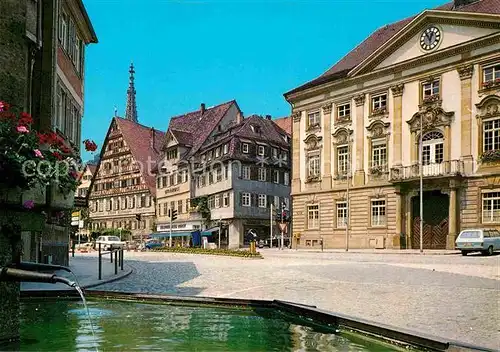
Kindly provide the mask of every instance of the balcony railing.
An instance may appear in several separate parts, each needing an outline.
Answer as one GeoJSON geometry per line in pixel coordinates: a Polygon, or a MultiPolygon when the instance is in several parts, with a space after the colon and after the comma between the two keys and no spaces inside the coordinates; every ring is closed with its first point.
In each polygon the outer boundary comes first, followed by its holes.
{"type": "MultiPolygon", "coordinates": [[[[423,165],[422,173],[424,177],[448,177],[462,175],[464,172],[464,165],[462,160],[450,160],[448,161],[444,161],[440,163],[428,163],[423,165]]],[[[406,166],[400,166],[391,168],[390,175],[390,180],[394,182],[415,179],[420,177],[420,166],[417,164],[406,166]]]]}

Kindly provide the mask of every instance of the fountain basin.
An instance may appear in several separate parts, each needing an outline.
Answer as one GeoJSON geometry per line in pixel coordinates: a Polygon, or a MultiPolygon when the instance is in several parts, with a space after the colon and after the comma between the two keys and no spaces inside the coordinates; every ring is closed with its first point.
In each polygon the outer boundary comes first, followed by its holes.
{"type": "Polygon", "coordinates": [[[93,320],[97,343],[95,347],[85,309],[75,294],[67,291],[29,291],[22,294],[21,341],[17,349],[24,351],[34,350],[41,351],[63,350],[67,351],[90,350],[121,351],[125,350],[198,351],[282,351],[291,350],[344,351],[400,351],[404,350],[463,351],[470,350],[489,351],[483,348],[400,330],[380,324],[331,313],[313,307],[281,301],[248,300],[138,294],[100,291],[87,291],[86,295],[93,320]]]}

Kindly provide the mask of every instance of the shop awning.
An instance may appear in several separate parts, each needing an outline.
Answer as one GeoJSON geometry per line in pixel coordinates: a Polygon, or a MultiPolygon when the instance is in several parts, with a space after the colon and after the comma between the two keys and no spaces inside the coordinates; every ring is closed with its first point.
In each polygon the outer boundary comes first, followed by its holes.
{"type": "MultiPolygon", "coordinates": [[[[168,232],[160,232],[156,233],[153,233],[150,235],[151,237],[156,239],[163,238],[168,238],[170,237],[170,233],[168,232]]],[[[172,238],[175,237],[191,237],[192,233],[190,232],[172,232],[172,238]]]]}
{"type": "Polygon", "coordinates": [[[213,227],[215,228],[211,228],[206,230],[202,232],[202,236],[212,236],[214,232],[218,232],[219,231],[219,227],[213,227]]]}

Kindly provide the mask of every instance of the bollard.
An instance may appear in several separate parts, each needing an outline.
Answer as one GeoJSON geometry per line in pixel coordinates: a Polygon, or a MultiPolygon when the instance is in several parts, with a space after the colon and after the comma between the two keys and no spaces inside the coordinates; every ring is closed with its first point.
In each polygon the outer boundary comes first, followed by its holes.
{"type": "Polygon", "coordinates": [[[120,265],[121,263],[120,267],[121,265],[121,270],[123,270],[124,254],[123,248],[121,251],[121,261],[120,265]]]}
{"type": "Polygon", "coordinates": [[[110,262],[113,263],[113,253],[112,248],[109,249],[110,257],[110,262]]]}
{"type": "Polygon", "coordinates": [[[72,257],[76,256],[75,255],[75,247],[76,245],[74,241],[72,241],[72,257]]]}
{"type": "MultiPolygon", "coordinates": [[[[118,255],[118,251],[116,250],[114,251],[115,259],[115,275],[119,274],[118,273],[118,261],[117,259],[118,255]]],[[[114,253],[110,254],[113,255],[113,254],[114,253]]]]}
{"type": "Polygon", "coordinates": [[[102,278],[102,258],[101,247],[101,243],[99,243],[98,248],[98,279],[101,280],[102,278]]]}

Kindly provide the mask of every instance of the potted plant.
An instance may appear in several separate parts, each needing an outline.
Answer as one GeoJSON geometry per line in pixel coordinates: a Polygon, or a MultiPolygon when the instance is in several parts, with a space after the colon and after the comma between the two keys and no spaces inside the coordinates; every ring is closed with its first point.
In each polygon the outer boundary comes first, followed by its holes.
{"type": "MultiPolygon", "coordinates": [[[[0,186],[4,203],[20,203],[26,208],[30,209],[36,206],[45,204],[48,198],[49,206],[64,208],[72,208],[74,193],[79,183],[81,165],[81,161],[75,149],[60,135],[54,132],[40,133],[33,128],[33,119],[29,114],[15,110],[7,103],[0,101],[0,186]]],[[[87,150],[95,150],[97,147],[94,142],[86,141],[84,143],[87,150]]]]}

